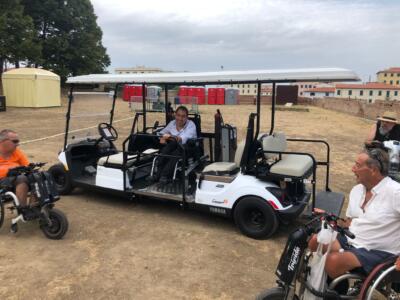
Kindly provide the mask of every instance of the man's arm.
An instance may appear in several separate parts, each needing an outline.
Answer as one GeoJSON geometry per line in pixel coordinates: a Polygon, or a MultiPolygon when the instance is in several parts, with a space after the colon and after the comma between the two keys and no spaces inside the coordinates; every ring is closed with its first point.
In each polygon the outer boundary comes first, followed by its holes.
{"type": "Polygon", "coordinates": [[[22,166],[28,166],[30,162],[29,161],[27,157],[21,150],[17,149],[18,163],[22,166]]]}
{"type": "Polygon", "coordinates": [[[182,143],[182,144],[186,144],[186,142],[190,139],[195,138],[197,137],[197,133],[196,126],[193,121],[189,121],[188,125],[180,135],[179,138],[182,143]]]}
{"type": "Polygon", "coordinates": [[[377,124],[375,123],[371,128],[368,134],[366,141],[367,144],[370,144],[375,138],[375,136],[377,128],[377,124]]]}

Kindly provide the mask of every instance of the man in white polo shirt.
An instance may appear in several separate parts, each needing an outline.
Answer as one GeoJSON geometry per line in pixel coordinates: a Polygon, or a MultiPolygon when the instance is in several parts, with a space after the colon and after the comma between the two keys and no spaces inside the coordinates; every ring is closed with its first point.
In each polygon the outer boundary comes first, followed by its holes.
{"type": "MultiPolygon", "coordinates": [[[[327,257],[325,269],[330,278],[335,278],[353,269],[360,267],[367,273],[384,260],[400,253],[400,184],[388,177],[388,156],[386,152],[380,149],[375,148],[358,154],[352,170],[356,177],[357,184],[350,192],[348,208],[346,212],[348,229],[357,237],[351,240],[338,234],[338,238],[334,243],[327,257]]],[[[310,241],[309,245],[311,249],[316,249],[316,237],[314,236],[310,241]]]]}

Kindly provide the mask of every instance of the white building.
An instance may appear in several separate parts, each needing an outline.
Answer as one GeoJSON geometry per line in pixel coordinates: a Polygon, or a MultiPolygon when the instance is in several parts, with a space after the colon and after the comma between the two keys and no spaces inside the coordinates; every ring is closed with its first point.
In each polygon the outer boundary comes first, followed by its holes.
{"type": "Polygon", "coordinates": [[[400,87],[395,86],[383,83],[373,82],[362,84],[336,84],[336,90],[335,97],[339,98],[356,99],[367,100],[365,101],[372,102],[377,100],[400,101],[400,87]]]}
{"type": "Polygon", "coordinates": [[[317,88],[305,89],[303,90],[302,95],[304,97],[315,98],[334,97],[335,95],[335,87],[315,87],[317,88]]]}

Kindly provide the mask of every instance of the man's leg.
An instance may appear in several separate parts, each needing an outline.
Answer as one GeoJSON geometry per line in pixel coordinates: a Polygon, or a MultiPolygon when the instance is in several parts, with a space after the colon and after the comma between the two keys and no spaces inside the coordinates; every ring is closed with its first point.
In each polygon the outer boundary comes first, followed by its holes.
{"type": "Polygon", "coordinates": [[[351,270],[358,267],[361,267],[361,264],[357,257],[352,252],[348,251],[342,252],[333,252],[328,255],[326,260],[325,269],[329,277],[334,279],[341,275],[342,275],[351,270]]]}
{"type": "MultiPolygon", "coordinates": [[[[172,179],[173,175],[173,172],[176,164],[179,159],[177,156],[177,158],[173,157],[169,157],[165,165],[162,169],[161,173],[161,177],[163,177],[167,179],[172,179]]],[[[181,149],[177,148],[175,150],[170,153],[170,155],[180,156],[182,153],[181,149]]]]}
{"type": "MultiPolygon", "coordinates": [[[[157,160],[157,170],[156,178],[158,178],[163,175],[162,174],[163,170],[169,161],[171,157],[159,156],[157,160]]],[[[174,151],[176,150],[178,146],[176,141],[170,141],[163,147],[161,151],[161,155],[173,155],[174,151]]]]}
{"type": "Polygon", "coordinates": [[[17,177],[15,182],[16,190],[16,195],[20,203],[21,208],[22,207],[27,206],[27,195],[29,191],[28,181],[26,177],[27,176],[21,175],[17,177]]]}

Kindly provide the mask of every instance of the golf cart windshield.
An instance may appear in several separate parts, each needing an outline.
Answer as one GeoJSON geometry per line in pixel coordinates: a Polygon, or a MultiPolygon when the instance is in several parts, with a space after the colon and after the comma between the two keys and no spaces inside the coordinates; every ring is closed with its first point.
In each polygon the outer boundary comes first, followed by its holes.
{"type": "Polygon", "coordinates": [[[112,108],[113,102],[112,94],[101,92],[74,92],[74,98],[71,107],[69,130],[68,139],[68,144],[86,139],[95,139],[99,138],[98,125],[101,123],[110,123],[110,112],[112,108]]]}

